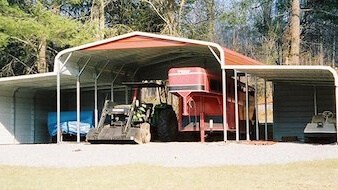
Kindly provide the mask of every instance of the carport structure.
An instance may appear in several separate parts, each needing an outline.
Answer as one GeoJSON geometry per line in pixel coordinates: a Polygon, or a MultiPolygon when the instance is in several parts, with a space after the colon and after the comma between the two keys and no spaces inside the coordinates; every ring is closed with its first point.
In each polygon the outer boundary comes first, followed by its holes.
{"type": "MultiPolygon", "coordinates": [[[[80,102],[80,86],[94,86],[94,101],[95,125],[97,125],[98,119],[98,115],[97,90],[99,85],[109,85],[111,88],[111,99],[114,100],[114,88],[118,87],[122,81],[161,80],[167,79],[167,73],[170,68],[175,67],[179,67],[196,66],[205,68],[210,71],[217,73],[221,73],[223,80],[223,94],[226,94],[225,84],[226,72],[223,68],[225,62],[230,65],[236,64],[261,65],[262,63],[240,54],[225,48],[215,43],[161,35],[139,32],[131,33],[96,42],[73,48],[68,49],[61,52],[55,57],[55,69],[57,77],[57,101],[58,143],[60,140],[60,129],[61,95],[62,84],[61,79],[65,75],[69,75],[76,76],[77,106],[78,122],[79,124],[80,102]]],[[[223,121],[227,121],[226,114],[223,114],[223,121]]],[[[224,112],[226,112],[226,104],[223,105],[224,112]]],[[[222,101],[226,100],[226,96],[224,96],[222,101]]],[[[223,123],[226,130],[226,122],[223,123]]],[[[227,139],[226,134],[223,138],[227,139]]]]}
{"type": "MultiPolygon", "coordinates": [[[[266,89],[266,81],[271,81],[274,87],[273,91],[273,117],[274,135],[273,139],[279,141],[284,136],[294,136],[303,140],[303,133],[306,123],[310,122],[312,116],[324,111],[328,110],[338,114],[338,78],[337,71],[333,68],[329,66],[297,65],[229,65],[225,64],[223,69],[230,70],[234,70],[235,73],[240,72],[264,79],[266,89]]],[[[265,140],[267,138],[266,112],[265,114],[265,140]]],[[[334,122],[338,123],[338,118],[336,117],[334,122]]],[[[265,102],[265,113],[266,111],[266,100],[265,102]]]]}
{"type": "MultiPolygon", "coordinates": [[[[0,115],[0,136],[6,133],[8,139],[14,138],[14,142],[20,143],[15,134],[20,123],[24,123],[23,116],[30,119],[25,132],[35,133],[36,128],[31,126],[42,125],[47,122],[46,111],[57,111],[57,142],[62,142],[60,126],[61,114],[65,106],[69,110],[77,110],[77,141],[80,141],[79,127],[80,123],[80,112],[83,107],[93,107],[95,117],[95,126],[97,126],[98,120],[99,100],[103,98],[98,92],[102,89],[110,89],[110,99],[114,100],[118,98],[115,94],[117,88],[121,88],[121,82],[148,80],[160,80],[167,79],[168,68],[177,67],[198,66],[222,75],[223,103],[223,129],[227,132],[227,107],[225,103],[227,99],[226,76],[242,72],[274,82],[283,82],[287,81],[293,84],[303,84],[308,83],[329,85],[337,87],[337,74],[331,67],[313,66],[268,66],[250,58],[225,48],[215,43],[140,32],[134,32],[72,48],[61,51],[55,58],[54,71],[49,73],[4,78],[0,78],[0,86],[3,91],[0,94],[0,104],[6,105],[0,109],[4,114],[6,109],[12,110],[13,114],[9,117],[0,115]],[[21,94],[26,96],[24,106],[19,107],[18,98],[21,94]],[[93,97],[84,97],[82,91],[89,91],[93,92],[93,97]],[[28,110],[24,114],[18,113],[18,109],[28,110]],[[63,92],[71,90],[71,97],[63,92]],[[36,117],[45,117],[40,120],[36,121],[36,117]],[[65,100],[69,101],[71,106],[65,104],[65,100]],[[47,95],[43,94],[44,90],[48,92],[47,95]],[[4,91],[8,94],[3,95],[4,91]]],[[[236,140],[239,140],[239,130],[236,130],[236,140]]],[[[224,132],[224,141],[228,140],[226,132],[224,132]]],[[[12,140],[7,140],[3,143],[8,144],[12,140]]],[[[127,92],[124,99],[127,100],[128,94],[127,92]]],[[[236,118],[238,118],[238,112],[235,112],[236,118]]],[[[238,122],[236,128],[238,129],[238,122]]]]}

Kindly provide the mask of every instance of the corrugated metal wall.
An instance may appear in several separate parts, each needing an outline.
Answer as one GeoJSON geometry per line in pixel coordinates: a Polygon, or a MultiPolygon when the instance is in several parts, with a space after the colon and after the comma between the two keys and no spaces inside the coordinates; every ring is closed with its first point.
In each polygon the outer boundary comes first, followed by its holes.
{"type": "Polygon", "coordinates": [[[30,91],[32,90],[18,89],[14,95],[14,116],[15,120],[14,127],[14,137],[16,141],[16,143],[34,143],[34,96],[35,92],[30,91]]]}
{"type": "Polygon", "coordinates": [[[273,107],[274,105],[273,114],[274,121],[273,130],[273,136],[274,140],[280,141],[283,136],[297,136],[301,140],[304,138],[303,131],[306,125],[311,119],[314,114],[314,88],[316,88],[317,99],[317,103],[318,113],[322,112],[326,110],[333,111],[335,110],[335,96],[333,87],[325,86],[318,86],[316,87],[308,85],[298,85],[287,83],[274,83],[274,94],[273,107]]]}
{"type": "Polygon", "coordinates": [[[13,89],[8,90],[2,89],[0,92],[0,144],[12,144],[15,142],[14,139],[14,130],[13,111],[13,89]]]}
{"type": "Polygon", "coordinates": [[[47,125],[47,115],[49,111],[55,111],[56,108],[55,103],[55,97],[53,97],[54,92],[38,92],[38,94],[35,90],[25,89],[10,89],[6,90],[0,90],[0,144],[10,144],[33,143],[47,143],[49,139],[47,125]]]}

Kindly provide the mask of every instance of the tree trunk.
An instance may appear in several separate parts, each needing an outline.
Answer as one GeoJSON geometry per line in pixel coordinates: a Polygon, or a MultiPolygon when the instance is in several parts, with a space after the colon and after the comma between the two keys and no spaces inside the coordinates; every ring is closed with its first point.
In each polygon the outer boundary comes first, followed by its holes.
{"type": "Polygon", "coordinates": [[[93,0],[92,3],[91,12],[91,16],[90,14],[91,21],[95,26],[96,32],[96,36],[94,37],[98,40],[104,39],[105,17],[104,8],[105,8],[104,1],[104,0],[93,0]]]}
{"type": "Polygon", "coordinates": [[[289,63],[293,65],[298,65],[299,63],[300,42],[300,5],[299,0],[292,0],[292,6],[291,25],[290,29],[291,37],[291,43],[289,59],[289,63]]]}
{"type": "Polygon", "coordinates": [[[181,31],[181,26],[182,22],[183,14],[184,7],[186,3],[186,0],[181,0],[180,3],[179,8],[178,23],[178,29],[177,29],[179,34],[181,34],[182,30],[181,31]]]}
{"type": "Polygon", "coordinates": [[[38,73],[44,73],[48,72],[48,67],[46,57],[47,41],[45,37],[43,38],[42,38],[40,42],[38,47],[37,62],[37,67],[38,73]]]}
{"type": "Polygon", "coordinates": [[[167,4],[167,13],[166,13],[169,26],[169,34],[172,35],[176,35],[178,34],[177,30],[176,25],[177,24],[175,20],[175,2],[173,1],[168,1],[167,4]]]}
{"type": "Polygon", "coordinates": [[[214,0],[206,0],[207,8],[208,22],[209,20],[208,27],[208,40],[213,42],[214,40],[215,42],[215,5],[214,0]]]}

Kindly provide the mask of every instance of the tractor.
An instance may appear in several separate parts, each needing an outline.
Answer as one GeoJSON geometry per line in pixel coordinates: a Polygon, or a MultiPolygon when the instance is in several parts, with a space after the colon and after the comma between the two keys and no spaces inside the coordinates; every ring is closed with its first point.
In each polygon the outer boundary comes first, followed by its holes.
{"type": "Polygon", "coordinates": [[[141,144],[150,142],[152,136],[163,142],[175,141],[177,136],[178,126],[176,115],[172,106],[167,103],[166,88],[163,82],[126,82],[122,84],[131,87],[134,91],[131,105],[116,105],[112,100],[106,100],[102,110],[101,117],[97,127],[90,129],[86,136],[86,140],[91,143],[116,143],[121,142],[125,143],[127,142],[141,144]],[[154,106],[153,104],[149,103],[139,102],[141,88],[158,88],[160,104],[154,106]],[[165,101],[162,101],[164,95],[165,101]]]}

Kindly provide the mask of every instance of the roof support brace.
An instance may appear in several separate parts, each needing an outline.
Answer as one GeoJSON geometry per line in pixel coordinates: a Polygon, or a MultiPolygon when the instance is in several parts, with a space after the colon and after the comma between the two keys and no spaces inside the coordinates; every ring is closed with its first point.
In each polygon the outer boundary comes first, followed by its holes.
{"type": "MultiPolygon", "coordinates": [[[[118,72],[114,78],[111,83],[111,101],[114,101],[114,92],[113,87],[114,89],[114,83],[122,70],[124,68],[125,64],[121,66],[118,72]]],[[[136,73],[135,71],[134,76],[136,73]]]]}
{"type": "Polygon", "coordinates": [[[96,70],[95,68],[94,84],[94,105],[95,103],[94,108],[94,114],[95,128],[97,127],[98,123],[98,97],[97,92],[98,94],[97,90],[98,92],[97,84],[98,86],[98,80],[104,70],[109,63],[109,61],[107,61],[103,68],[102,68],[98,74],[97,75],[96,70]]]}
{"type": "Polygon", "coordinates": [[[57,142],[58,144],[61,143],[61,127],[60,129],[61,117],[60,113],[61,111],[61,69],[66,65],[72,54],[72,52],[71,51],[63,64],[61,63],[60,62],[60,60],[58,60],[59,57],[54,58],[59,61],[59,62],[57,62],[56,61],[57,67],[57,142]],[[62,66],[60,65],[62,64],[62,66]]]}
{"type": "Polygon", "coordinates": [[[209,50],[211,51],[215,58],[220,64],[221,62],[221,61],[217,54],[216,53],[211,46],[208,46],[209,50]]]}

